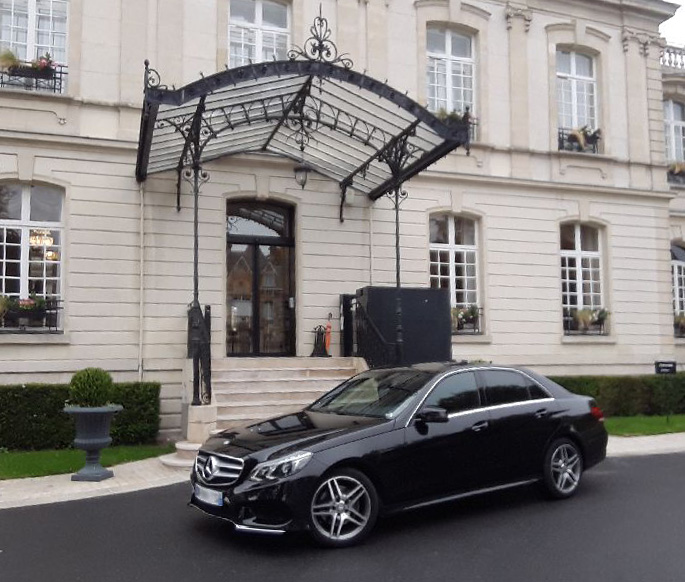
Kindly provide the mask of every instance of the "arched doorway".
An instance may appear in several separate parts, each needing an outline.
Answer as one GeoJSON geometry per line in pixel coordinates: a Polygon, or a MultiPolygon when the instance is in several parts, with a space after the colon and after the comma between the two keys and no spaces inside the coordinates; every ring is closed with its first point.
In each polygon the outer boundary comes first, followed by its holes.
{"type": "Polygon", "coordinates": [[[293,208],[284,204],[259,202],[252,200],[235,201],[230,199],[227,203],[226,258],[227,273],[226,286],[226,352],[228,356],[295,356],[294,227],[293,208]]]}

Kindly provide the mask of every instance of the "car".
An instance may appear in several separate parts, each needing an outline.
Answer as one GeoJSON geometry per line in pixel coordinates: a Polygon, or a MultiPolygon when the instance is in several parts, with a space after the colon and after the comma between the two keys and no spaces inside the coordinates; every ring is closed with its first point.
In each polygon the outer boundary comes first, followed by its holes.
{"type": "Polygon", "coordinates": [[[215,434],[200,447],[191,474],[191,505],[207,513],[232,522],[237,530],[276,534],[306,529],[320,545],[340,547],[356,544],[368,536],[379,516],[538,481],[552,498],[565,499],[577,492],[583,472],[605,459],[607,439],[602,412],[592,398],[572,394],[543,375],[518,367],[447,362],[375,369],[351,377],[301,411],[215,434]]]}

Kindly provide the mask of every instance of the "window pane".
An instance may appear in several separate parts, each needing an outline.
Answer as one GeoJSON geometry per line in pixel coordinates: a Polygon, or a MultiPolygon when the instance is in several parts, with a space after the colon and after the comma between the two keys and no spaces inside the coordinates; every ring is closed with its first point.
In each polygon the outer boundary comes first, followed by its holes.
{"type": "Polygon", "coordinates": [[[437,385],[425,401],[424,405],[437,406],[446,409],[448,413],[453,413],[478,408],[480,405],[480,400],[474,372],[463,372],[455,374],[444,379],[437,385]]]}
{"type": "Polygon", "coordinates": [[[527,384],[523,376],[515,372],[494,370],[481,371],[486,387],[486,392],[489,404],[493,405],[520,402],[525,401],[529,399],[529,393],[527,389],[527,384]]]}
{"type": "Polygon", "coordinates": [[[60,222],[61,218],[61,205],[62,197],[61,192],[49,187],[39,186],[31,186],[31,205],[30,218],[32,221],[51,222],[60,222]]]}
{"type": "Polygon", "coordinates": [[[455,243],[462,245],[475,245],[475,222],[471,220],[459,217],[455,217],[455,243]]]}
{"type": "Polygon", "coordinates": [[[446,35],[444,30],[440,30],[435,28],[428,28],[427,33],[427,48],[428,52],[444,54],[446,52],[445,48],[446,40],[446,35]]]}
{"type": "Polygon", "coordinates": [[[673,102],[673,119],[677,121],[685,121],[685,104],[673,102]]]}
{"type": "Polygon", "coordinates": [[[562,250],[575,250],[575,225],[571,224],[565,224],[560,226],[560,245],[562,250]]]}
{"type": "Polygon", "coordinates": [[[585,55],[580,54],[576,54],[576,75],[580,76],[589,77],[594,77],[593,68],[593,62],[592,58],[585,55]]]}
{"type": "Polygon", "coordinates": [[[565,74],[571,74],[571,66],[570,53],[563,51],[557,51],[557,72],[565,74]]]}
{"type": "Polygon", "coordinates": [[[430,243],[448,244],[448,218],[445,214],[441,216],[435,216],[430,218],[430,243]]]}
{"type": "Polygon", "coordinates": [[[581,224],[581,250],[586,251],[599,252],[599,246],[598,233],[597,229],[587,226],[581,224]]]}
{"type": "Polygon", "coordinates": [[[255,7],[256,3],[252,0],[230,0],[230,20],[235,21],[251,23],[255,23],[255,7]]]}
{"type": "Polygon", "coordinates": [[[452,56],[466,58],[471,58],[472,54],[471,45],[471,38],[454,32],[451,32],[451,52],[452,56]]]}
{"type": "Polygon", "coordinates": [[[0,220],[4,219],[17,220],[21,219],[21,208],[22,200],[20,187],[11,185],[2,185],[0,188],[0,220]]]}
{"type": "Polygon", "coordinates": [[[282,28],[287,28],[287,10],[286,6],[278,3],[265,1],[263,4],[263,24],[270,26],[282,28]]]}

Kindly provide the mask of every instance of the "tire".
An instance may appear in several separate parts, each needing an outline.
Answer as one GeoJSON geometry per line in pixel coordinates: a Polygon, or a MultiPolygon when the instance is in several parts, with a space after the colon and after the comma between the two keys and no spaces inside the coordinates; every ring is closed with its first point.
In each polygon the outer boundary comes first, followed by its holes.
{"type": "Polygon", "coordinates": [[[571,497],[577,490],[583,473],[583,461],[582,454],[577,444],[566,437],[553,442],[547,450],[544,461],[543,485],[547,494],[554,499],[563,499],[571,497]]]}
{"type": "Polygon", "coordinates": [[[371,481],[360,471],[349,468],[335,470],[325,475],[318,484],[310,502],[309,515],[310,531],[315,541],[324,546],[337,548],[350,546],[359,543],[369,535],[377,520],[379,509],[379,497],[371,481]]]}

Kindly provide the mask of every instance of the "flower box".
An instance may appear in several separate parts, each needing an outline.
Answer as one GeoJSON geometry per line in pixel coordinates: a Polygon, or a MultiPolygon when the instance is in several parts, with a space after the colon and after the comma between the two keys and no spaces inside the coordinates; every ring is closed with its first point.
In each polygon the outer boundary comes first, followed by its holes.
{"type": "Polygon", "coordinates": [[[30,65],[19,65],[8,68],[8,72],[10,76],[22,77],[27,78],[48,80],[54,78],[55,73],[55,69],[51,67],[38,68],[30,65]]]}

